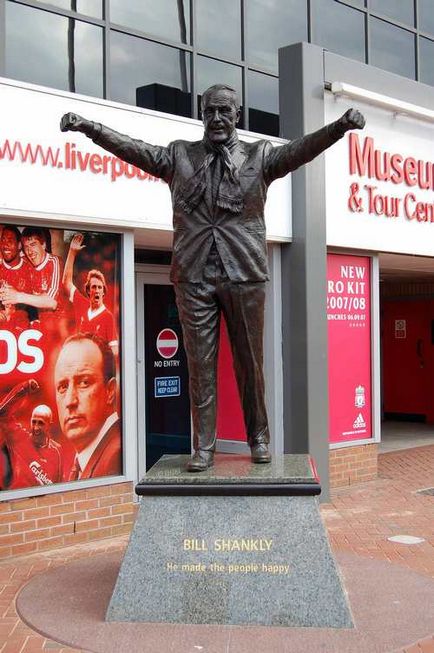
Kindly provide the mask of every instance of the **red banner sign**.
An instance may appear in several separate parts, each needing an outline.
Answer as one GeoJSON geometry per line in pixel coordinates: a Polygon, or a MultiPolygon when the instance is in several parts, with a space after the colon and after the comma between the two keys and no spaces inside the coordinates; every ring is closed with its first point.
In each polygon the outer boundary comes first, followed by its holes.
{"type": "Polygon", "coordinates": [[[233,364],[233,359],[226,324],[223,316],[221,320],[220,337],[220,344],[218,358],[218,395],[217,418],[217,436],[219,439],[226,440],[246,442],[247,438],[242,408],[237,385],[233,364]]]}
{"type": "Polygon", "coordinates": [[[333,254],[328,254],[327,280],[328,286],[327,301],[329,373],[329,441],[333,443],[372,438],[371,410],[371,382],[370,261],[369,257],[333,254]]]}

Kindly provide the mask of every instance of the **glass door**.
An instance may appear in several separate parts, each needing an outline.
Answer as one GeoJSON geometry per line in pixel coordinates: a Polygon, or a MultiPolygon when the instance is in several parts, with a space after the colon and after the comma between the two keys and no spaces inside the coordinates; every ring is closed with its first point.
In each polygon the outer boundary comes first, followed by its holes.
{"type": "Polygon", "coordinates": [[[191,426],[187,363],[173,287],[168,280],[168,270],[160,270],[156,273],[137,273],[137,304],[138,396],[139,450],[139,478],[164,454],[189,454],[191,450],[191,426]]]}

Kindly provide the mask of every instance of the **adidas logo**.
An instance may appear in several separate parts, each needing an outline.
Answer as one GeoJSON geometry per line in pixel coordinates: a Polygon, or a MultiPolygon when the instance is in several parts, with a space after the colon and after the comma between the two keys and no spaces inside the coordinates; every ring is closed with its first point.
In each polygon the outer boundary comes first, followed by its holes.
{"type": "Polygon", "coordinates": [[[359,413],[359,414],[353,423],[353,428],[356,429],[365,428],[366,426],[366,424],[361,413],[359,413]]]}

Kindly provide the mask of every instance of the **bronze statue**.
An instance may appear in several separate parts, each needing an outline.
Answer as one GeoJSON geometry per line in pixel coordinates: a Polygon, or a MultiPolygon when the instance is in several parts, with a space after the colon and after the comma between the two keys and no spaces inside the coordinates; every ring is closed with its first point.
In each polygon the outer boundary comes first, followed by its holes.
{"type": "Polygon", "coordinates": [[[134,139],[72,113],[65,114],[61,121],[61,131],[81,131],[100,146],[124,160],[167,182],[172,195],[174,236],[171,275],[174,285],[188,363],[195,452],[187,465],[188,472],[200,472],[212,466],[216,440],[216,374],[220,318],[222,311],[227,324],[252,461],[256,463],[270,463],[269,434],[264,394],[263,359],[263,335],[265,284],[268,274],[264,209],[268,186],[274,181],[310,161],[341,138],[347,130],[364,128],[365,120],[357,110],[350,109],[338,120],[313,133],[278,147],[265,140],[249,143],[239,141],[236,128],[240,115],[240,106],[236,91],[218,83],[206,90],[202,97],[202,114],[205,131],[203,139],[197,142],[175,141],[165,147],[152,145],[134,139]]]}

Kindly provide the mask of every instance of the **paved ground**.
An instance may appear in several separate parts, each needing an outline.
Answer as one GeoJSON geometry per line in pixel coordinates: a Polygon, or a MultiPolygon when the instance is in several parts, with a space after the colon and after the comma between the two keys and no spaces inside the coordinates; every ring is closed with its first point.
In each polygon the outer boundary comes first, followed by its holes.
{"type": "Polygon", "coordinates": [[[384,421],[381,425],[381,441],[379,444],[379,452],[384,453],[416,447],[434,445],[434,425],[423,423],[399,421],[384,421]]]}
{"type": "MultiPolygon", "coordinates": [[[[368,559],[381,561],[414,571],[426,578],[434,579],[434,496],[419,494],[417,490],[434,487],[434,445],[383,454],[380,458],[380,476],[377,480],[348,488],[333,491],[331,504],[323,505],[322,512],[333,548],[339,557],[346,553],[368,559]],[[421,538],[422,542],[411,545],[388,541],[389,536],[405,535],[421,538]]],[[[77,546],[15,559],[0,563],[0,653],[73,653],[74,649],[66,647],[40,636],[20,621],[15,609],[15,598],[21,587],[33,576],[48,569],[53,569],[71,561],[107,552],[111,555],[122,550],[127,542],[124,537],[92,544],[77,546]]],[[[398,653],[434,653],[434,636],[426,633],[423,639],[418,642],[409,641],[407,646],[398,653]]],[[[268,653],[263,640],[257,652],[268,653]]],[[[420,604],[421,611],[430,610],[432,606],[420,604]]],[[[197,647],[192,647],[192,653],[196,653],[197,647]]],[[[317,653],[310,648],[309,653],[317,653]]],[[[252,646],[251,652],[256,653],[252,646]]]]}

